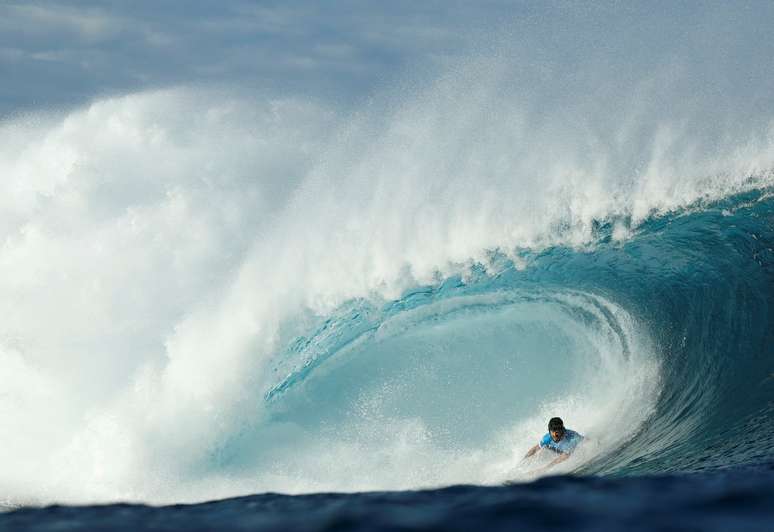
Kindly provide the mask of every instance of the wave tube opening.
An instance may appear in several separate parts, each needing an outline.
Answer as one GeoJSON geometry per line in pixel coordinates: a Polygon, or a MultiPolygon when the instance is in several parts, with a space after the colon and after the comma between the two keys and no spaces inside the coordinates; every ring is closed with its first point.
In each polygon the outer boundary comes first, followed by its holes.
{"type": "Polygon", "coordinates": [[[276,362],[274,375],[286,374],[266,393],[267,413],[261,425],[229,441],[221,450],[217,466],[235,475],[241,470],[261,471],[261,476],[284,491],[329,490],[404,489],[459,483],[493,483],[534,477],[532,472],[541,461],[521,462],[524,452],[543,435],[548,418],[561,415],[569,426],[587,435],[587,443],[560,470],[576,470],[590,459],[614,450],[644,422],[652,411],[659,392],[658,365],[652,355],[648,336],[622,308],[596,295],[557,288],[488,288],[480,293],[466,293],[463,282],[453,289],[421,292],[421,303],[413,302],[414,294],[380,308],[361,300],[327,319],[310,337],[297,338],[276,362]],[[351,330],[362,331],[353,338],[346,335],[351,330]]]}

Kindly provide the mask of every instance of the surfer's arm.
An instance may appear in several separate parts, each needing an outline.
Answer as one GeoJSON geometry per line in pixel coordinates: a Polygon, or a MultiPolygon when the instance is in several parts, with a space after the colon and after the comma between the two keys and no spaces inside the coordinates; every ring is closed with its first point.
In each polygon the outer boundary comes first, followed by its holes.
{"type": "Polygon", "coordinates": [[[530,457],[534,455],[540,448],[540,447],[539,443],[531,448],[530,448],[524,457],[525,459],[530,457]]]}
{"type": "Polygon", "coordinates": [[[567,453],[560,453],[556,458],[546,465],[534,471],[537,474],[543,474],[556,465],[566,460],[571,456],[567,453]]]}
{"type": "Polygon", "coordinates": [[[546,470],[547,469],[562,462],[566,460],[570,457],[570,453],[561,453],[551,462],[546,466],[546,470]]]}

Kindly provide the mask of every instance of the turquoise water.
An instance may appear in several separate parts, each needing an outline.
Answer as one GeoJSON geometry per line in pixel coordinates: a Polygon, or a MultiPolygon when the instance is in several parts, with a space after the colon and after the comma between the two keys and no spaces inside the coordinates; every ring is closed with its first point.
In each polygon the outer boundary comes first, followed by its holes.
{"type": "MultiPolygon", "coordinates": [[[[468,277],[454,276],[381,304],[363,300],[347,302],[302,336],[294,337],[274,362],[277,379],[263,396],[272,414],[260,430],[292,423],[306,437],[340,435],[374,421],[401,427],[400,420],[418,420],[422,425],[416,436],[452,455],[478,452],[520,421],[532,427],[535,411],[560,414],[571,427],[595,438],[600,446],[571,467],[576,473],[615,474],[686,472],[765,462],[772,459],[770,415],[774,395],[771,304],[774,280],[774,202],[765,188],[646,220],[625,243],[612,238],[614,222],[598,224],[595,242],[586,249],[549,248],[536,253],[524,252],[518,267],[509,259],[493,254],[491,265],[473,264],[468,277]]],[[[513,478],[525,474],[514,461],[513,478]]]]}

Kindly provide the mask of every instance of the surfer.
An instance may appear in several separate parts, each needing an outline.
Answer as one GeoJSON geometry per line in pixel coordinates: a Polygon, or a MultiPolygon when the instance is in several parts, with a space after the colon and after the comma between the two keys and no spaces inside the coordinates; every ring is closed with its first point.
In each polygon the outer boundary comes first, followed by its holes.
{"type": "Polygon", "coordinates": [[[565,428],[561,418],[555,417],[550,419],[548,426],[548,433],[544,435],[538,444],[529,449],[524,459],[529,458],[539,451],[545,448],[557,453],[557,457],[542,469],[546,470],[568,458],[583,439],[582,435],[572,430],[565,428]]]}

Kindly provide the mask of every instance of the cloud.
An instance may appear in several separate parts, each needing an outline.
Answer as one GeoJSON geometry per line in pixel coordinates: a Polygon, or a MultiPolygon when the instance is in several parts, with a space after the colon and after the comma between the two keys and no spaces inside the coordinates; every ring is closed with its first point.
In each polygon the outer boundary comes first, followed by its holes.
{"type": "Polygon", "coordinates": [[[31,107],[79,104],[97,96],[182,84],[226,84],[304,94],[340,99],[372,89],[386,73],[397,72],[406,61],[414,62],[443,53],[459,53],[466,35],[465,25],[475,17],[477,9],[452,6],[452,15],[403,5],[346,3],[325,6],[314,3],[262,4],[240,0],[223,4],[194,3],[178,4],[141,0],[129,3],[78,2],[77,6],[56,1],[5,4],[0,10],[0,76],[10,81],[0,92],[0,114],[31,107]]]}
{"type": "Polygon", "coordinates": [[[684,92],[723,91],[730,100],[757,100],[762,110],[769,104],[765,91],[774,74],[769,60],[774,50],[765,21],[772,19],[774,7],[757,3],[742,9],[718,4],[700,9],[675,5],[666,13],[654,10],[646,3],[621,5],[527,4],[493,0],[479,3],[436,1],[359,2],[344,0],[331,5],[312,2],[160,2],[149,0],[101,2],[86,0],[75,3],[49,0],[0,4],[0,117],[32,108],[79,105],[97,97],[182,85],[227,85],[338,102],[353,102],[403,78],[432,76],[441,68],[453,68],[468,56],[505,55],[518,58],[527,80],[551,81],[546,90],[564,90],[568,84],[581,91],[609,90],[605,84],[627,82],[669,65],[688,64],[694,86],[684,92]]]}
{"type": "Polygon", "coordinates": [[[39,5],[31,4],[8,4],[0,7],[0,27],[4,30],[38,37],[56,35],[84,43],[95,44],[116,36],[124,27],[124,21],[98,8],[81,8],[52,4],[39,5]]]}

